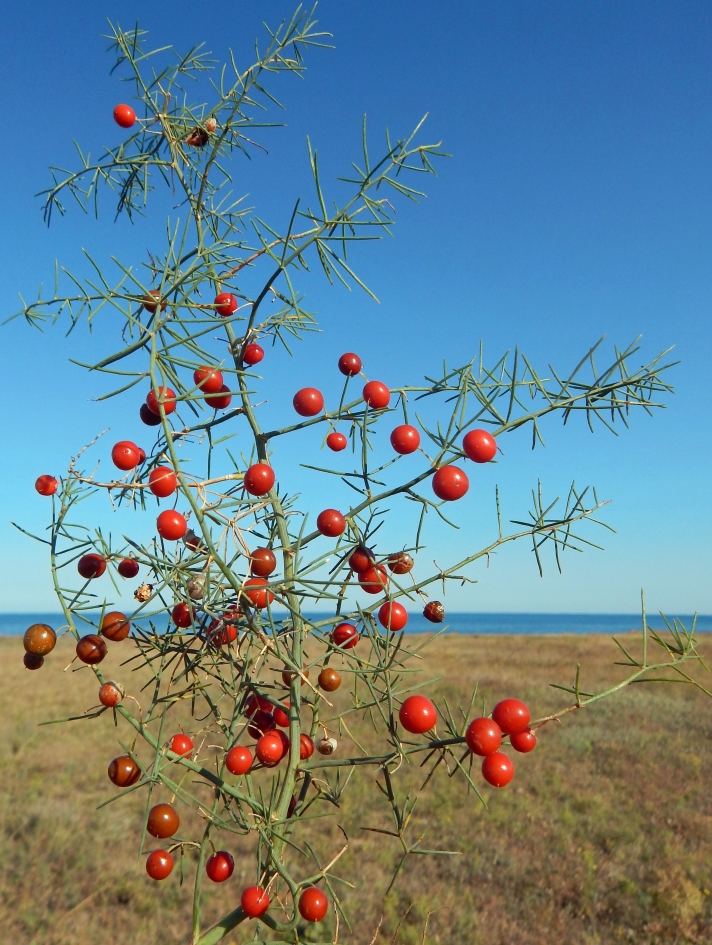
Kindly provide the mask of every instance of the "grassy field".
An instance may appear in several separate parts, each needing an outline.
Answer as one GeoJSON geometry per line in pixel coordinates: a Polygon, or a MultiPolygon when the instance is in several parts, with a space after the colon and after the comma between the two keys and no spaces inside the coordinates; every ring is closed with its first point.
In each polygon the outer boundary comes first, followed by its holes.
{"type": "MultiPolygon", "coordinates": [[[[533,755],[516,757],[516,777],[508,789],[483,791],[489,806],[486,810],[458,778],[436,775],[421,795],[412,836],[424,835],[423,846],[460,851],[460,856],[410,858],[386,899],[383,894],[399,855],[394,840],[361,830],[363,826],[390,827],[388,809],[381,803],[370,772],[359,771],[338,819],[351,841],[339,866],[355,887],[343,896],[355,932],[341,929],[339,941],[369,945],[382,916],[377,943],[464,945],[549,945],[553,943],[712,943],[712,752],[712,701],[687,686],[637,686],[545,728],[533,755]]],[[[96,686],[88,670],[62,673],[71,656],[71,645],[63,641],[39,673],[24,671],[20,639],[1,639],[0,652],[6,682],[0,694],[0,817],[0,942],[40,945],[188,945],[192,876],[181,889],[175,875],[161,885],[149,881],[137,856],[143,801],[138,791],[115,805],[96,810],[115,790],[106,777],[106,765],[120,750],[109,714],[93,721],[38,727],[40,721],[81,711],[95,702],[96,686]]],[[[584,688],[599,687],[622,677],[613,643],[602,637],[468,637],[447,635],[426,650],[424,673],[449,677],[432,688],[456,703],[477,681],[488,703],[510,694],[526,699],[538,717],[567,704],[567,696],[548,687],[548,682],[571,682],[576,661],[582,662],[584,688]]],[[[247,845],[228,841],[237,862],[229,883],[206,890],[205,927],[237,903],[242,886],[254,881],[247,845]]],[[[336,849],[340,838],[334,822],[312,822],[324,851],[336,849]]],[[[112,646],[108,674],[128,681],[112,646]]],[[[248,942],[255,925],[223,940],[228,943],[248,942]]]]}

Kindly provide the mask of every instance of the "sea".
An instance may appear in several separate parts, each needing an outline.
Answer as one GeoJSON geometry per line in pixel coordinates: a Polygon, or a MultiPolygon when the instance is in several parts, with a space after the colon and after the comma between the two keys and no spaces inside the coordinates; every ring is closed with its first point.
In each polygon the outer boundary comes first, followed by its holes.
{"type": "MultiPolygon", "coordinates": [[[[436,625],[429,622],[419,614],[411,614],[406,628],[406,632],[421,633],[442,630],[452,633],[494,635],[621,634],[641,630],[641,614],[495,613],[453,612],[448,614],[443,624],[436,625]]],[[[56,613],[0,613],[0,636],[21,635],[32,623],[45,623],[57,628],[64,623],[63,615],[56,613]]],[[[697,615],[696,632],[712,632],[712,615],[697,615]]],[[[665,623],[660,615],[648,614],[648,627],[664,629],[665,623]]],[[[667,618],[677,617],[687,629],[691,627],[693,616],[670,614],[667,618]]],[[[325,613],[309,615],[317,619],[324,619],[325,613]]]]}

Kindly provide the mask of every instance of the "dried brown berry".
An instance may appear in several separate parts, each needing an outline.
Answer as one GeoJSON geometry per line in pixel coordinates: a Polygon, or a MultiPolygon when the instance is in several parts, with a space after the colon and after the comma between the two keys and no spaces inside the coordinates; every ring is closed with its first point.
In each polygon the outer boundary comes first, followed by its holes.
{"type": "Polygon", "coordinates": [[[334,669],[330,667],[324,667],[319,674],[318,681],[320,688],[328,692],[332,692],[339,688],[342,682],[340,674],[334,669]]]}
{"type": "Polygon", "coordinates": [[[148,601],[152,595],[153,585],[148,583],[140,585],[134,593],[134,597],[137,601],[142,603],[148,601]]]}
{"type": "Polygon", "coordinates": [[[33,624],[26,631],[23,639],[23,643],[26,653],[38,656],[44,656],[53,650],[56,644],[56,635],[53,629],[49,626],[45,624],[33,624]]]}
{"type": "Polygon", "coordinates": [[[390,556],[387,563],[390,570],[395,574],[402,575],[410,572],[414,566],[414,560],[407,552],[402,552],[390,556]]]}
{"type": "Polygon", "coordinates": [[[26,668],[30,670],[40,669],[44,662],[44,657],[41,655],[26,652],[23,657],[23,661],[26,668]]]}
{"type": "Polygon", "coordinates": [[[108,775],[110,780],[118,787],[128,787],[134,784],[140,777],[141,771],[138,765],[129,755],[114,758],[108,768],[108,775]]]}
{"type": "Polygon", "coordinates": [[[128,635],[130,631],[130,623],[126,615],[120,612],[110,612],[105,614],[101,622],[100,629],[100,634],[113,642],[119,642],[125,639],[128,635]]]}
{"type": "Polygon", "coordinates": [[[81,638],[76,645],[76,653],[78,658],[83,662],[90,665],[95,665],[102,661],[107,653],[107,647],[105,641],[99,636],[95,634],[90,634],[81,638]]]}
{"type": "Polygon", "coordinates": [[[432,623],[439,623],[443,621],[445,616],[445,612],[444,605],[438,601],[432,601],[427,603],[423,611],[423,616],[432,623]]]}

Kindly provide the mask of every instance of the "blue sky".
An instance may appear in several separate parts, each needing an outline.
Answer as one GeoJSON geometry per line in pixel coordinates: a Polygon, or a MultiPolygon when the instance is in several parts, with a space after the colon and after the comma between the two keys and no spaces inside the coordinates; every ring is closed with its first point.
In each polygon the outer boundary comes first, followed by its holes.
{"type": "MultiPolygon", "coordinates": [[[[428,199],[416,207],[399,205],[395,239],[362,248],[355,263],[381,303],[312,278],[305,286],[324,331],[300,345],[293,358],[271,353],[263,373],[275,411],[305,384],[335,389],[334,362],[342,350],[358,350],[370,375],[398,386],[475,354],[481,338],[492,360],[518,344],[543,371],[549,362],[566,370],[602,335],[622,347],[642,333],[640,363],[674,344],[676,394],[654,418],[639,415],[621,437],[552,419],[544,429],[548,448],[531,452],[529,435],[508,438],[498,466],[477,471],[458,533],[432,528],[427,555],[444,560],[492,536],[494,485],[500,484],[505,518],[520,518],[539,477],[548,495],[565,494],[572,479],[613,500],[604,517],[617,533],[591,533],[606,549],[571,556],[560,576],[552,565],[540,579],[528,547],[509,548],[472,574],[478,584],[448,593],[450,609],[493,611],[633,612],[645,586],[651,611],[712,613],[709,386],[711,273],[712,8],[704,2],[490,3],[346,2],[322,0],[319,23],[333,34],[336,50],[311,53],[306,81],[288,80],[275,88],[286,106],[286,129],[263,135],[268,151],[240,167],[235,187],[269,219],[282,224],[297,196],[310,194],[305,135],[319,148],[323,178],[334,179],[358,156],[362,114],[376,142],[385,126],[402,135],[428,111],[425,135],[453,155],[427,183],[428,199]]],[[[41,281],[51,285],[54,260],[85,274],[82,246],[102,261],[113,254],[135,265],[159,242],[166,219],[160,214],[134,226],[113,223],[109,199],[98,222],[74,210],[45,229],[35,193],[49,183],[48,164],[72,165],[72,138],[94,152],[119,140],[110,112],[126,96],[104,51],[107,16],[127,27],[138,17],[155,44],[204,42],[221,59],[230,45],[245,64],[263,19],[274,24],[293,9],[288,2],[210,4],[197,8],[184,2],[121,2],[13,5],[4,14],[5,47],[0,69],[4,109],[0,305],[3,318],[18,309],[18,293],[32,297],[41,281]]],[[[38,333],[18,320],[1,329],[3,422],[0,610],[52,610],[54,605],[43,551],[9,527],[10,517],[32,530],[42,529],[49,508],[31,487],[37,474],[65,470],[70,455],[108,425],[114,439],[139,437],[133,398],[97,405],[102,383],[67,361],[97,358],[114,343],[108,325],[89,335],[83,326],[67,339],[61,326],[38,333]]],[[[302,440],[294,457],[314,461],[318,442],[302,440]]],[[[305,503],[317,502],[317,491],[304,484],[305,503]]]]}

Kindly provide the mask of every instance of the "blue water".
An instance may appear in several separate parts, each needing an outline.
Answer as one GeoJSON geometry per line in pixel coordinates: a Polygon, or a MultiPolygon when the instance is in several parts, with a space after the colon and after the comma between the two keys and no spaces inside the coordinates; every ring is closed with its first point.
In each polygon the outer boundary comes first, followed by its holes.
{"type": "MultiPolygon", "coordinates": [[[[411,614],[407,627],[407,631],[416,633],[429,632],[446,628],[448,632],[468,634],[514,634],[521,635],[564,634],[619,634],[641,629],[641,614],[589,614],[461,613],[454,612],[447,615],[446,621],[440,625],[431,624],[419,614],[411,614]]],[[[57,628],[64,623],[62,615],[54,613],[28,613],[24,614],[0,614],[0,636],[21,635],[30,624],[41,622],[57,628]]],[[[697,622],[697,632],[712,632],[712,615],[698,615],[697,622]]],[[[651,614],[647,616],[649,626],[656,628],[665,627],[659,615],[651,614]]],[[[691,626],[692,617],[684,614],[680,618],[687,629],[691,626]]],[[[319,614],[317,619],[324,619],[325,614],[319,614]]]]}

